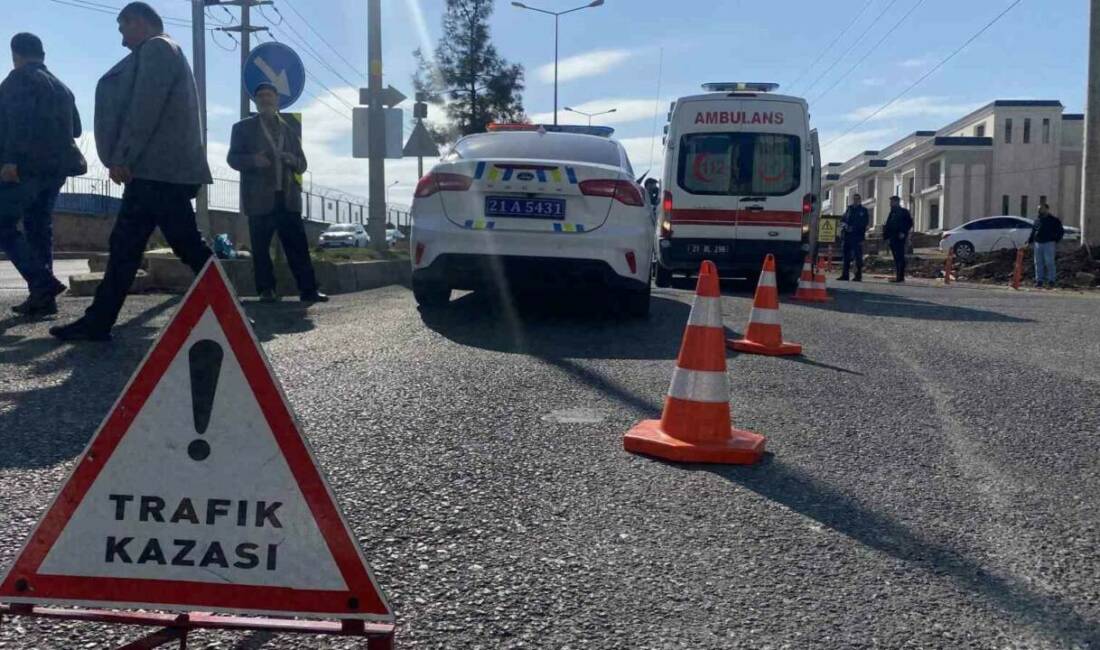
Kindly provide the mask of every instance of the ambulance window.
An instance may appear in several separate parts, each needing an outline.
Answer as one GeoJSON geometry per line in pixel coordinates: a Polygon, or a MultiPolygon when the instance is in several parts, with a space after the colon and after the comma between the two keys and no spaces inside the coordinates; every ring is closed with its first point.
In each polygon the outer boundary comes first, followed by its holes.
{"type": "Polygon", "coordinates": [[[745,195],[784,196],[798,189],[800,183],[801,163],[800,138],[795,135],[739,132],[687,134],[683,136],[679,150],[678,181],[681,188],[693,194],[710,195],[745,195]]]}

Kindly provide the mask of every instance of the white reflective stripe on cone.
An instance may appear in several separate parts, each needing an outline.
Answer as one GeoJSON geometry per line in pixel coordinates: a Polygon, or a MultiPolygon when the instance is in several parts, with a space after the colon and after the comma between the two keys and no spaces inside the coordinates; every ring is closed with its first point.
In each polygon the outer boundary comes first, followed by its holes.
{"type": "Polygon", "coordinates": [[[718,297],[696,296],[689,318],[688,325],[723,328],[722,314],[721,309],[721,299],[718,297]]]}
{"type": "Polygon", "coordinates": [[[769,325],[780,325],[779,309],[772,309],[756,307],[754,306],[750,313],[750,323],[764,324],[769,325]]]}
{"type": "Polygon", "coordinates": [[[713,403],[728,402],[729,398],[728,378],[726,372],[704,371],[689,370],[677,367],[674,372],[668,393],[669,397],[700,402],[713,403]]]}
{"type": "Polygon", "coordinates": [[[765,271],[760,274],[759,286],[765,286],[772,287],[776,286],[776,276],[774,272],[770,271],[765,271]]]}

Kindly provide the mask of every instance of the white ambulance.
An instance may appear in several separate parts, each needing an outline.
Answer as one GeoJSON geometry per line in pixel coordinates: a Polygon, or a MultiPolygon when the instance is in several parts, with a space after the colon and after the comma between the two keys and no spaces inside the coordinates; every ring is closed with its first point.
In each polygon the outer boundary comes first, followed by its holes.
{"type": "Polygon", "coordinates": [[[796,287],[803,260],[815,243],[818,220],[821,166],[816,131],[810,130],[808,106],[803,98],[775,94],[777,83],[705,83],[706,94],[684,97],[673,103],[666,128],[663,194],[657,229],[657,287],[668,286],[673,274],[696,275],[702,260],[713,260],[723,277],[758,278],[765,255],[775,254],[780,288],[796,287]]]}

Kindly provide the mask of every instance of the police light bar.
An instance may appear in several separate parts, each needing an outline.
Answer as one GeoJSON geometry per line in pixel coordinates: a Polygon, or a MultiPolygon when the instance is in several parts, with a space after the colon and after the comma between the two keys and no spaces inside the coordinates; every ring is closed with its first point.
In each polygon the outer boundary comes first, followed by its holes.
{"type": "Polygon", "coordinates": [[[603,137],[611,137],[614,132],[614,128],[605,126],[563,125],[508,123],[492,123],[486,126],[488,132],[549,132],[582,134],[603,137]]]}
{"type": "Polygon", "coordinates": [[[710,92],[773,92],[779,88],[779,83],[761,82],[712,82],[703,84],[703,89],[710,92]]]}

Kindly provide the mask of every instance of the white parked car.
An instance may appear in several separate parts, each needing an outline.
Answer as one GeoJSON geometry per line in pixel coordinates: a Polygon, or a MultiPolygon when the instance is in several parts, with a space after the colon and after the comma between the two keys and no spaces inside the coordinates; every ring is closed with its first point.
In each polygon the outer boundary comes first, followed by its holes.
{"type": "Polygon", "coordinates": [[[976,219],[942,233],[939,249],[944,252],[953,249],[956,257],[964,259],[976,253],[992,252],[996,250],[1021,248],[1026,245],[1032,231],[1033,223],[1031,219],[1014,216],[1001,216],[976,219]]]}
{"type": "Polygon", "coordinates": [[[360,224],[332,224],[320,235],[319,244],[320,248],[350,247],[357,248],[369,245],[369,237],[364,226],[360,224]]]}
{"type": "Polygon", "coordinates": [[[411,248],[413,260],[413,289],[417,302],[426,309],[447,305],[452,290],[502,286],[517,290],[557,289],[606,292],[621,300],[626,313],[636,316],[648,315],[653,237],[651,213],[622,145],[610,138],[610,128],[594,136],[565,127],[509,125],[461,139],[417,185],[412,206],[411,248]]]}
{"type": "Polygon", "coordinates": [[[387,227],[386,232],[386,238],[387,244],[391,247],[395,246],[400,241],[404,240],[405,236],[400,229],[387,227]]]}

